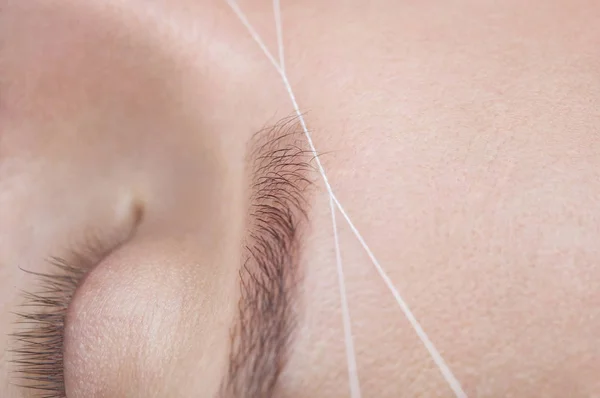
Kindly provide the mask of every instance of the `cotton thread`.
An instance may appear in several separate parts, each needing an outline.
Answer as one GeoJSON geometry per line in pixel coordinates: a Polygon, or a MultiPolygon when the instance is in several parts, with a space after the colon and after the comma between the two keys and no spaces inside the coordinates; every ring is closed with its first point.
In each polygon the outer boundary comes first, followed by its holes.
{"type": "MultiPolygon", "coordinates": [[[[329,201],[332,220],[332,226],[336,259],[336,265],[340,295],[346,354],[347,368],[349,380],[350,398],[361,398],[361,392],[355,353],[354,343],[351,325],[351,319],[349,306],[347,298],[347,292],[345,284],[345,278],[341,254],[337,225],[335,204],[330,194],[329,201]]],[[[285,75],[285,62],[280,4],[279,0],[273,0],[273,7],[277,36],[277,43],[279,54],[280,68],[285,75]]]]}
{"type": "Polygon", "coordinates": [[[351,320],[349,307],[347,299],[345,283],[345,277],[342,264],[341,252],[340,248],[336,217],[336,211],[333,199],[330,195],[329,200],[332,217],[333,232],[334,236],[336,261],[339,287],[342,311],[342,315],[344,326],[347,366],[349,380],[350,396],[353,398],[361,398],[361,392],[359,380],[352,332],[351,327],[351,320]]]}
{"type": "Polygon", "coordinates": [[[283,39],[282,20],[281,13],[280,0],[273,0],[273,10],[274,14],[278,48],[279,54],[279,64],[281,69],[285,74],[285,63],[284,50],[283,39]]]}
{"type": "Polygon", "coordinates": [[[282,79],[304,132],[331,200],[335,203],[340,212],[348,223],[351,229],[368,255],[386,285],[391,292],[407,319],[424,345],[445,379],[457,398],[468,398],[461,385],[456,378],[410,309],[408,305],[402,297],[354,224],[335,195],[329,182],[303,117],[288,79],[285,73],[277,63],[258,34],[249,22],[241,10],[233,0],[225,0],[247,29],[250,35],[273,65],[282,79]]]}

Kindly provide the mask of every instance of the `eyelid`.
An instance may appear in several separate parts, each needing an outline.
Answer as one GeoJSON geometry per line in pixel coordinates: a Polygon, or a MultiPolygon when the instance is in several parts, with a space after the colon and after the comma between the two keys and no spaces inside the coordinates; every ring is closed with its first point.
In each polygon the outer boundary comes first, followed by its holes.
{"type": "Polygon", "coordinates": [[[43,273],[22,269],[26,273],[33,277],[38,285],[34,292],[23,292],[22,309],[14,313],[17,318],[15,330],[11,335],[14,372],[14,384],[29,390],[42,391],[41,397],[66,398],[64,375],[64,346],[65,322],[69,306],[78,288],[89,272],[100,262],[129,239],[143,217],[143,208],[136,203],[132,208],[133,228],[125,239],[88,239],[82,244],[74,245],[61,256],[51,257],[47,260],[51,266],[51,272],[43,273]]]}
{"type": "Polygon", "coordinates": [[[64,323],[68,306],[79,283],[91,265],[90,258],[74,253],[70,253],[65,257],[73,259],[68,261],[64,258],[53,257],[49,260],[54,270],[50,273],[41,273],[25,270],[25,272],[35,277],[38,283],[37,293],[24,292],[23,310],[15,313],[18,319],[16,323],[16,330],[11,336],[14,341],[13,358],[12,362],[16,369],[14,373],[15,384],[25,388],[44,391],[48,396],[65,398],[63,354],[64,323]]]}

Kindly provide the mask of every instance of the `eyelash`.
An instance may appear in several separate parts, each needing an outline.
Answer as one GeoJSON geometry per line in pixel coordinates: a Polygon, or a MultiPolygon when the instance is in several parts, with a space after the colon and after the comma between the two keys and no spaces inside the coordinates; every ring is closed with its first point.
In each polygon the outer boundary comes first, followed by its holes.
{"type": "Polygon", "coordinates": [[[22,270],[37,279],[39,287],[37,293],[23,292],[23,310],[15,313],[17,330],[11,336],[14,341],[13,358],[15,384],[26,389],[35,390],[38,398],[66,398],[64,378],[63,348],[65,320],[68,306],[77,288],[89,269],[98,262],[101,257],[95,255],[96,250],[84,250],[79,252],[71,252],[67,258],[52,257],[49,261],[53,269],[52,273],[40,273],[27,270],[22,270]]]}

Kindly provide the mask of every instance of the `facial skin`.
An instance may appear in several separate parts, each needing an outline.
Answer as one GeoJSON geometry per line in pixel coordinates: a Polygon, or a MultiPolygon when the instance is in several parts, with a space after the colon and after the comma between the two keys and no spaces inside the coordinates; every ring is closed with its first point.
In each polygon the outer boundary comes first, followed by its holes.
{"type": "MultiPolygon", "coordinates": [[[[587,1],[529,2],[306,2],[282,4],[286,70],[336,195],[469,397],[593,397],[600,394],[600,242],[600,45],[600,6],[587,1]]],[[[10,398],[37,396],[10,383],[15,312],[24,299],[21,291],[39,291],[38,281],[20,268],[52,274],[49,256],[65,257],[90,243],[109,253],[93,265],[69,305],[65,330],[64,371],[67,397],[223,397],[231,354],[230,334],[240,323],[240,274],[255,222],[252,215],[258,131],[303,133],[292,121],[288,130],[268,130],[294,111],[280,77],[226,3],[218,1],[0,1],[0,336],[0,384],[0,396],[10,398]]],[[[302,173],[312,183],[303,188],[307,218],[297,213],[299,249],[291,261],[297,281],[287,313],[296,324],[272,395],[279,397],[349,397],[344,336],[329,199],[318,173],[313,168],[302,173]]],[[[453,397],[449,387],[341,215],[336,214],[362,397],[453,397]]],[[[238,2],[273,54],[277,54],[271,1],[238,2]]]]}

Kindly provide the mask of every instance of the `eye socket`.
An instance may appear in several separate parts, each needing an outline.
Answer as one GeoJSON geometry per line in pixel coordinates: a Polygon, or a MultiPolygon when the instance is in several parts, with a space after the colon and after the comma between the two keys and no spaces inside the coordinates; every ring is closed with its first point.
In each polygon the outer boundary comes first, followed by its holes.
{"type": "Polygon", "coordinates": [[[64,257],[51,257],[48,261],[51,265],[51,272],[42,273],[21,269],[34,278],[38,287],[35,292],[22,292],[23,302],[19,311],[15,312],[17,319],[14,332],[10,336],[13,341],[11,351],[13,355],[12,363],[14,367],[12,383],[32,391],[34,397],[47,398],[66,398],[63,357],[65,324],[68,307],[78,287],[89,271],[119,245],[101,245],[96,242],[67,252],[64,257]],[[111,247],[110,250],[97,249],[101,247],[111,247]]]}

